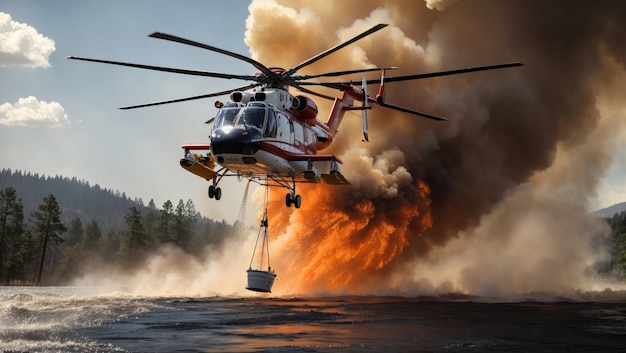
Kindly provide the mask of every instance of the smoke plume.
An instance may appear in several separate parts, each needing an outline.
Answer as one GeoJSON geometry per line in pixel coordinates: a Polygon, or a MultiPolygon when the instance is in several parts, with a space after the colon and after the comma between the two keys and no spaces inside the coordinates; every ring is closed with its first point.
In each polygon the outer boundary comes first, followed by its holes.
{"type": "MultiPolygon", "coordinates": [[[[344,161],[342,172],[352,184],[348,186],[298,185],[304,203],[299,210],[284,207],[285,191],[271,189],[269,204],[270,263],[279,275],[273,294],[396,294],[409,295],[460,292],[495,297],[528,292],[568,293],[601,289],[593,280],[593,266],[604,255],[596,240],[607,231],[600,221],[589,214],[588,204],[611,161],[611,150],[617,143],[625,121],[622,94],[626,91],[625,3],[617,1],[535,1],[439,0],[415,1],[347,0],[329,3],[298,0],[255,0],[251,3],[245,40],[254,58],[268,66],[291,67],[379,23],[389,23],[388,27],[301,70],[301,74],[375,67],[399,66],[390,76],[516,61],[524,62],[523,67],[389,84],[386,91],[387,102],[449,118],[448,122],[435,122],[375,106],[369,114],[371,143],[361,143],[360,114],[347,114],[330,150],[344,161]]],[[[246,243],[234,242],[220,249],[207,250],[206,259],[195,259],[173,248],[161,249],[141,272],[121,277],[109,276],[112,285],[142,294],[173,295],[242,294],[245,290],[245,273],[255,238],[252,234],[246,243]]],[[[331,103],[317,98],[321,121],[329,113],[331,103]]]]}
{"type": "MultiPolygon", "coordinates": [[[[342,1],[329,6],[323,2],[258,0],[251,3],[245,38],[254,58],[268,65],[290,67],[381,22],[390,26],[302,70],[302,74],[371,67],[398,66],[389,76],[515,61],[524,62],[524,67],[389,84],[386,93],[389,102],[447,117],[449,122],[433,122],[377,107],[370,114],[370,143],[362,143],[358,116],[347,115],[331,150],[344,161],[343,172],[352,184],[346,187],[304,186],[297,188],[304,201],[301,210],[285,209],[283,192],[272,192],[269,213],[273,264],[281,279],[276,289],[284,293],[420,293],[450,291],[496,295],[510,292],[553,291],[566,292],[589,288],[590,267],[604,255],[593,246],[593,238],[606,231],[598,220],[588,214],[588,202],[611,161],[610,148],[617,137],[623,112],[613,90],[623,88],[626,53],[620,43],[625,31],[620,18],[626,6],[614,1],[587,2],[467,1],[342,1]]],[[[321,121],[332,103],[319,101],[321,121]]]]}

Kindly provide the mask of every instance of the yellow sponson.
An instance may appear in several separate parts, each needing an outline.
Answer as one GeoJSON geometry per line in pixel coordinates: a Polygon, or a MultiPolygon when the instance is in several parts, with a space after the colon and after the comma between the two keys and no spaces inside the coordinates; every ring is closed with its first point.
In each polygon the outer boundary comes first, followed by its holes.
{"type": "Polygon", "coordinates": [[[205,179],[210,180],[214,178],[216,174],[213,169],[215,164],[213,156],[210,154],[206,157],[202,157],[194,152],[193,154],[195,161],[194,165],[189,166],[181,161],[181,166],[188,171],[205,179]]]}

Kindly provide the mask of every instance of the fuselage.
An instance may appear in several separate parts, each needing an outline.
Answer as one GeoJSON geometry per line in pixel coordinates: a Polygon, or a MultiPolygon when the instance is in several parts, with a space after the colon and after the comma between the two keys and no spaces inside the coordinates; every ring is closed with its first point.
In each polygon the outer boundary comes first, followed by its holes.
{"type": "Polygon", "coordinates": [[[327,126],[316,119],[317,107],[308,98],[296,97],[281,89],[267,89],[261,92],[236,92],[230,95],[233,101],[220,108],[214,122],[210,137],[211,152],[218,164],[238,174],[248,177],[293,177],[297,179],[312,177],[319,180],[319,172],[305,156],[312,156],[329,145],[333,138],[327,126]]]}

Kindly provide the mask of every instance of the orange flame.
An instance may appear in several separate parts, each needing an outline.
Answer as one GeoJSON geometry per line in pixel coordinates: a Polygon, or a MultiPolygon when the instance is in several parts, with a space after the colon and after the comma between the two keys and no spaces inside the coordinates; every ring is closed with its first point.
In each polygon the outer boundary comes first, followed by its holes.
{"type": "Polygon", "coordinates": [[[412,189],[412,196],[392,200],[374,199],[349,200],[349,193],[335,187],[323,185],[306,185],[298,188],[304,200],[302,208],[285,213],[284,194],[276,190],[270,193],[268,208],[273,268],[289,283],[281,282],[282,287],[288,287],[295,292],[319,292],[358,291],[367,290],[377,275],[383,274],[386,267],[403,252],[413,237],[418,236],[433,225],[430,210],[430,189],[425,182],[418,180],[412,189]]]}

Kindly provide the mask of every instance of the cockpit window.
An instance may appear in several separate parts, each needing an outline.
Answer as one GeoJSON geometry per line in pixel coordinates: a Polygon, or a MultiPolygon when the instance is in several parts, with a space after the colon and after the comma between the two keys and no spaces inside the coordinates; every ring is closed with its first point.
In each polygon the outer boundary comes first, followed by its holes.
{"type": "Polygon", "coordinates": [[[214,129],[219,128],[223,126],[227,126],[232,125],[236,117],[240,110],[241,110],[239,106],[235,104],[234,106],[229,106],[230,104],[220,109],[215,119],[214,129]]]}
{"type": "Polygon", "coordinates": [[[268,121],[266,125],[265,132],[265,137],[276,137],[277,131],[277,124],[276,117],[275,113],[273,109],[268,109],[268,121]]]}
{"type": "Polygon", "coordinates": [[[248,127],[255,127],[262,130],[264,125],[266,109],[265,106],[261,107],[253,106],[250,105],[242,109],[239,120],[237,122],[238,125],[244,125],[248,127]]]}
{"type": "Polygon", "coordinates": [[[212,129],[218,129],[227,126],[242,126],[246,129],[255,128],[266,135],[275,136],[276,132],[276,122],[275,115],[272,108],[266,104],[261,102],[249,102],[246,106],[242,107],[235,103],[230,103],[220,109],[215,119],[215,123],[212,129]],[[271,114],[271,123],[267,123],[272,126],[265,127],[266,123],[266,117],[268,110],[271,114]]]}

